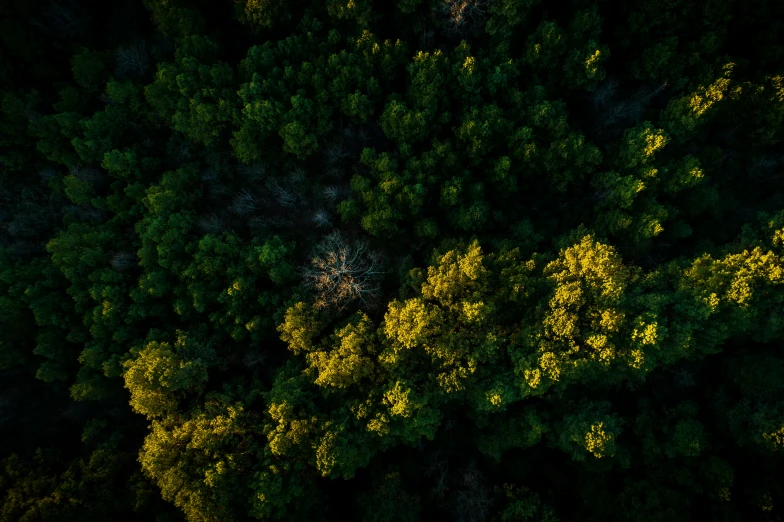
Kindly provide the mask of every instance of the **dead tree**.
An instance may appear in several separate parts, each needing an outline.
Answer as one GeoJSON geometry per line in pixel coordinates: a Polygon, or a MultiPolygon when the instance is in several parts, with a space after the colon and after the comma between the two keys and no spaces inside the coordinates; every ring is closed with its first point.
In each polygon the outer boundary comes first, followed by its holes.
{"type": "Polygon", "coordinates": [[[463,489],[459,491],[453,504],[453,507],[457,520],[464,521],[482,521],[487,519],[493,501],[489,489],[485,485],[484,478],[480,472],[473,469],[469,469],[463,474],[462,481],[463,489]]]}
{"type": "Polygon", "coordinates": [[[149,65],[149,59],[145,42],[142,40],[138,40],[130,45],[123,46],[117,49],[115,56],[116,63],[115,74],[118,78],[124,78],[141,77],[147,72],[149,65]]]}
{"type": "Polygon", "coordinates": [[[312,221],[315,226],[321,228],[327,228],[331,227],[331,222],[329,214],[323,209],[318,209],[313,213],[312,217],[312,221]]]}
{"type": "Polygon", "coordinates": [[[138,266],[139,260],[136,254],[126,251],[116,253],[113,257],[111,261],[111,265],[115,270],[120,271],[125,271],[133,268],[138,266]]]}
{"type": "Polygon", "coordinates": [[[327,236],[316,246],[311,265],[300,270],[307,287],[315,289],[317,293],[315,305],[318,309],[334,307],[341,311],[349,302],[360,300],[366,305],[371,305],[380,293],[380,277],[385,273],[382,269],[382,257],[377,253],[369,251],[367,245],[360,241],[348,242],[337,230],[327,236]]]}
{"type": "Polygon", "coordinates": [[[198,225],[203,233],[216,235],[221,233],[227,228],[225,222],[220,216],[213,214],[200,218],[198,225]]]}
{"type": "Polygon", "coordinates": [[[234,199],[231,207],[231,211],[238,216],[244,216],[252,213],[258,210],[260,206],[258,199],[254,194],[247,190],[242,190],[234,199]]]}
{"type": "Polygon", "coordinates": [[[443,0],[441,8],[442,15],[446,20],[446,31],[457,36],[461,36],[473,31],[482,26],[487,18],[490,6],[494,0],[443,0]]]}
{"type": "Polygon", "coordinates": [[[248,353],[243,357],[243,362],[247,367],[252,369],[257,367],[262,366],[267,363],[268,357],[268,353],[264,351],[253,351],[248,353]]]}

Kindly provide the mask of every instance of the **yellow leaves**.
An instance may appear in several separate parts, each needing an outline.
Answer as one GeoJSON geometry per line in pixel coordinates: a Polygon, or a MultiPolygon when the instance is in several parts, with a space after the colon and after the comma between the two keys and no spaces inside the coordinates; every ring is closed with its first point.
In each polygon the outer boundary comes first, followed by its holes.
{"type": "MultiPolygon", "coordinates": [[[[622,364],[628,364],[633,368],[640,369],[644,358],[642,353],[630,354],[636,347],[629,344],[630,332],[625,329],[628,304],[624,298],[626,287],[637,279],[636,272],[626,267],[613,248],[598,242],[590,235],[586,235],[576,244],[562,250],[560,256],[545,267],[544,275],[553,285],[552,293],[544,306],[540,305],[541,319],[525,337],[525,343],[539,353],[518,364],[517,374],[523,376],[528,387],[540,394],[553,384],[565,385],[573,379],[596,379],[622,364]]],[[[656,337],[656,330],[643,329],[646,341],[656,337]]]]}
{"type": "Polygon", "coordinates": [[[698,167],[694,167],[687,171],[689,180],[694,180],[689,183],[691,185],[696,184],[696,182],[704,178],[704,173],[702,169],[698,167]]]}
{"type": "Polygon", "coordinates": [[[642,150],[643,157],[647,160],[653,156],[657,152],[664,148],[667,142],[667,138],[661,130],[646,129],[644,136],[645,144],[642,150]]]}
{"type": "Polygon", "coordinates": [[[585,66],[586,74],[591,78],[595,76],[599,71],[599,65],[602,59],[601,54],[602,54],[600,49],[596,49],[585,61],[585,66]]]}
{"type": "Polygon", "coordinates": [[[585,342],[594,350],[591,354],[591,359],[598,361],[607,367],[615,360],[616,352],[614,345],[611,343],[605,335],[594,334],[587,337],[585,342]]]}
{"type": "Polygon", "coordinates": [[[684,283],[693,288],[699,298],[712,313],[716,312],[721,302],[725,300],[738,306],[743,309],[748,308],[753,297],[755,287],[772,284],[781,284],[784,280],[784,269],[781,258],[772,252],[765,252],[757,246],[750,252],[746,250],[739,254],[730,254],[716,261],[709,254],[699,258],[684,272],[684,283]]]}
{"type": "Polygon", "coordinates": [[[557,355],[552,352],[546,352],[539,357],[539,364],[542,370],[542,373],[548,377],[551,381],[558,381],[561,374],[561,369],[557,355]]]}
{"type": "Polygon", "coordinates": [[[320,440],[318,445],[316,448],[316,467],[322,472],[322,476],[329,476],[338,463],[335,454],[335,448],[337,436],[334,432],[327,432],[320,440]]]}
{"type": "Polygon", "coordinates": [[[464,74],[472,74],[474,71],[474,67],[475,69],[476,62],[475,58],[471,56],[467,56],[463,64],[463,70],[464,74]]]}
{"type": "Polygon", "coordinates": [[[638,318],[637,326],[636,326],[632,333],[632,340],[642,346],[655,346],[658,340],[657,333],[657,322],[650,323],[646,323],[638,318]]]}
{"type": "Polygon", "coordinates": [[[715,104],[722,100],[725,92],[729,86],[730,80],[725,78],[721,78],[706,88],[700,89],[689,97],[688,101],[688,105],[695,117],[700,117],[705,113],[715,104]]]}
{"type": "Polygon", "coordinates": [[[582,288],[579,281],[571,281],[557,287],[554,295],[550,302],[550,306],[553,308],[562,307],[568,307],[579,308],[584,302],[584,298],[582,288]]]}
{"type": "Polygon", "coordinates": [[[462,366],[456,366],[447,371],[438,373],[436,376],[436,380],[441,389],[446,393],[453,393],[465,390],[466,386],[465,381],[476,369],[475,362],[470,360],[469,361],[468,367],[462,366]]]}
{"type": "Polygon", "coordinates": [[[599,422],[590,426],[590,430],[585,435],[585,449],[597,458],[601,458],[607,456],[612,456],[614,453],[614,435],[610,432],[606,430],[603,422],[599,422]]]}
{"type": "Polygon", "coordinates": [[[780,228],[782,229],[775,230],[772,237],[772,243],[777,246],[781,246],[784,245],[784,228],[780,228]]]}
{"type": "Polygon", "coordinates": [[[672,100],[663,114],[662,120],[670,133],[682,142],[686,140],[697,127],[710,113],[714,112],[718,103],[726,99],[740,95],[741,87],[731,88],[733,82],[730,77],[735,64],[729,63],[723,67],[724,75],[707,86],[701,86],[693,92],[684,96],[672,100]]]}
{"type": "Polygon", "coordinates": [[[494,305],[484,300],[481,289],[487,270],[483,265],[482,253],[479,244],[475,242],[467,248],[452,250],[441,256],[437,265],[428,268],[428,278],[422,285],[422,297],[409,299],[404,302],[394,301],[390,303],[385,319],[383,329],[385,337],[393,342],[379,357],[381,364],[388,368],[403,364],[404,358],[412,360],[424,352],[428,355],[433,366],[428,373],[444,392],[453,393],[465,389],[467,379],[475,373],[481,362],[493,360],[500,344],[491,321],[495,310],[494,305]],[[403,354],[414,348],[419,348],[409,356],[403,354]]]}
{"type": "Polygon", "coordinates": [[[600,319],[598,326],[601,330],[607,333],[615,333],[619,332],[625,318],[625,314],[614,309],[606,309],[601,312],[600,319]]]}
{"type": "Polygon", "coordinates": [[[621,167],[630,169],[650,164],[656,154],[661,151],[665,147],[669,140],[667,134],[661,129],[657,129],[649,122],[645,122],[635,127],[627,130],[624,134],[624,138],[622,144],[618,163],[621,167]]]}
{"type": "Polygon", "coordinates": [[[481,322],[485,315],[486,307],[483,303],[471,303],[464,301],[462,303],[462,309],[461,318],[468,323],[481,322]]]}
{"type": "Polygon", "coordinates": [[[503,399],[500,393],[496,392],[488,392],[487,395],[487,400],[494,406],[499,406],[503,403],[503,399]]]}
{"type": "Polygon", "coordinates": [[[766,433],[762,434],[763,439],[774,447],[779,451],[784,450],[784,424],[779,429],[766,433]]]}
{"type": "Polygon", "coordinates": [[[529,52],[530,56],[534,58],[535,58],[539,56],[542,50],[542,45],[538,43],[535,43],[531,48],[529,52]]]}
{"type": "Polygon", "coordinates": [[[384,393],[384,397],[390,407],[390,412],[394,415],[402,417],[409,417],[413,415],[416,409],[422,406],[413,401],[412,391],[406,383],[398,381],[393,388],[384,393]]]}
{"type": "Polygon", "coordinates": [[[645,355],[643,351],[639,349],[632,349],[629,355],[628,362],[630,367],[636,370],[641,370],[645,363],[645,355]]]}
{"type": "Polygon", "coordinates": [[[422,294],[424,298],[437,300],[444,306],[453,306],[461,295],[471,295],[477,288],[480,279],[486,275],[487,271],[483,264],[483,257],[481,248],[475,240],[466,250],[464,254],[456,250],[452,250],[441,256],[437,266],[428,267],[428,279],[422,286],[422,294]]]}
{"type": "Polygon", "coordinates": [[[623,294],[630,275],[613,247],[598,242],[590,235],[585,235],[579,243],[562,251],[558,259],[547,265],[544,272],[550,280],[556,283],[559,287],[570,282],[577,282],[581,288],[589,291],[596,298],[609,302],[617,302],[623,294]]]}
{"type": "Polygon", "coordinates": [[[321,326],[315,315],[316,313],[312,307],[303,302],[298,302],[297,304],[287,309],[284,323],[278,326],[277,331],[281,334],[280,339],[288,343],[289,350],[296,354],[312,350],[313,338],[320,332],[321,326]]]}
{"type": "Polygon", "coordinates": [[[390,422],[389,418],[385,414],[379,413],[372,420],[368,422],[367,427],[368,431],[374,432],[380,436],[384,436],[390,433],[389,421],[390,422]]]}
{"type": "Polygon", "coordinates": [[[316,424],[316,419],[298,419],[294,418],[294,409],[287,401],[279,403],[272,403],[268,410],[270,416],[277,424],[274,430],[268,434],[269,446],[274,455],[284,455],[293,447],[301,445],[309,438],[314,425],[316,424]]]}
{"type": "MultiPolygon", "coordinates": [[[[654,179],[658,176],[659,170],[653,167],[649,167],[641,170],[641,177],[646,178],[654,179]]],[[[638,188],[637,192],[641,192],[645,187],[644,182],[641,182],[641,186],[642,187],[638,188]]]]}
{"type": "Polygon", "coordinates": [[[720,303],[720,300],[715,292],[708,294],[708,296],[703,298],[704,301],[711,313],[715,313],[717,310],[720,303]]]}
{"type": "Polygon", "coordinates": [[[562,308],[556,308],[548,313],[543,322],[547,332],[552,339],[563,340],[574,339],[579,333],[578,323],[579,317],[577,314],[569,312],[562,308]]]}
{"type": "Polygon", "coordinates": [[[389,308],[385,316],[384,330],[387,337],[409,349],[421,344],[428,338],[436,333],[441,323],[440,321],[441,315],[438,310],[428,307],[421,298],[414,298],[401,303],[396,300],[389,304],[389,308]]]}
{"type": "Polygon", "coordinates": [[[780,103],[784,103],[784,75],[778,75],[774,76],[767,77],[767,80],[772,84],[774,93],[773,97],[776,101],[780,103]]]}
{"type": "Polygon", "coordinates": [[[366,355],[372,348],[373,324],[365,314],[359,313],[358,319],[338,331],[335,337],[339,344],[328,351],[320,351],[312,352],[307,355],[308,364],[319,373],[314,383],[320,386],[329,386],[337,388],[345,388],[354,384],[371,373],[374,365],[373,360],[366,355]]]}
{"type": "Polygon", "coordinates": [[[537,369],[529,369],[524,371],[524,378],[527,385],[531,388],[535,390],[542,384],[542,374],[541,370],[537,369]]]}
{"type": "Polygon", "coordinates": [[[146,345],[139,353],[137,358],[124,362],[125,374],[124,372],[125,386],[131,393],[130,403],[134,411],[150,418],[158,417],[177,407],[180,395],[190,390],[199,390],[207,380],[207,367],[201,360],[186,361],[172,351],[171,344],[153,342],[146,345]]]}

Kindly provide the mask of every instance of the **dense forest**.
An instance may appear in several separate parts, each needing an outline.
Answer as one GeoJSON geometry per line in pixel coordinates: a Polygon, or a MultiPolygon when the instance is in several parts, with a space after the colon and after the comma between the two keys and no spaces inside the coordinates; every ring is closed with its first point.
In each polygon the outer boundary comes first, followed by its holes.
{"type": "Polygon", "coordinates": [[[781,0],[391,0],[6,0],[0,11],[0,521],[531,521],[780,521],[784,516],[784,10],[781,0]]]}

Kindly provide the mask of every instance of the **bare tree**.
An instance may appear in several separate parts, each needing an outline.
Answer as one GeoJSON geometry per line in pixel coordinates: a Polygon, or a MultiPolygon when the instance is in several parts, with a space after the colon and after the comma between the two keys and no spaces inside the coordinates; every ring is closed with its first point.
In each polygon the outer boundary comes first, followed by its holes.
{"type": "Polygon", "coordinates": [[[306,286],[317,291],[316,307],[322,309],[334,306],[341,310],[350,302],[359,299],[365,304],[372,304],[373,298],[379,297],[380,291],[379,278],[385,272],[381,270],[383,258],[377,253],[369,251],[367,245],[360,241],[350,242],[344,239],[338,229],[327,236],[316,246],[311,265],[300,270],[306,286]]]}
{"type": "Polygon", "coordinates": [[[288,182],[292,185],[298,185],[304,182],[307,176],[306,171],[298,167],[293,170],[287,177],[288,182]]]}
{"type": "Polygon", "coordinates": [[[277,203],[284,207],[291,208],[296,207],[298,200],[297,195],[295,191],[275,180],[271,180],[267,183],[267,187],[270,193],[276,197],[277,203]]]}
{"type": "Polygon", "coordinates": [[[465,488],[458,492],[454,508],[457,520],[464,521],[482,521],[487,518],[492,501],[489,488],[485,486],[482,474],[471,466],[464,472],[461,483],[465,488]]]}
{"type": "Polygon", "coordinates": [[[225,223],[221,217],[212,213],[211,215],[205,216],[200,219],[198,223],[199,228],[206,234],[219,234],[224,231],[226,227],[225,223]]]}
{"type": "Polygon", "coordinates": [[[98,221],[102,221],[106,219],[106,213],[102,210],[90,207],[92,208],[83,209],[83,215],[88,219],[98,221]]]}
{"type": "Polygon", "coordinates": [[[446,21],[446,30],[455,35],[464,35],[483,25],[487,17],[490,6],[494,0],[442,0],[442,5],[440,10],[446,21]]]}
{"type": "Polygon", "coordinates": [[[30,20],[32,24],[45,32],[60,38],[73,38],[83,33],[87,27],[89,20],[83,8],[75,0],[65,0],[55,1],[53,0],[40,10],[41,18],[34,18],[30,20]]]}
{"type": "Polygon", "coordinates": [[[781,166],[784,162],[781,161],[784,156],[771,155],[769,154],[756,159],[749,169],[750,175],[753,180],[760,182],[764,182],[784,177],[781,166]]]}
{"type": "Polygon", "coordinates": [[[335,164],[346,158],[351,155],[345,150],[341,144],[334,144],[327,147],[324,153],[328,164],[335,164]]]}
{"type": "Polygon", "coordinates": [[[674,371],[675,381],[676,386],[680,388],[685,388],[690,387],[695,385],[695,380],[693,374],[687,370],[683,368],[679,368],[674,371]]]}
{"type": "Polygon", "coordinates": [[[350,141],[354,139],[355,137],[355,127],[351,125],[349,125],[342,129],[342,134],[343,138],[350,141]]]}
{"type": "Polygon", "coordinates": [[[368,130],[365,126],[360,126],[357,132],[357,137],[359,141],[363,144],[366,144],[370,139],[370,134],[368,130]]]}
{"type": "Polygon", "coordinates": [[[430,29],[423,32],[419,39],[419,47],[423,50],[429,51],[434,47],[435,41],[435,32],[431,29],[430,29]]]}
{"type": "Polygon", "coordinates": [[[293,226],[293,222],[289,219],[273,216],[259,216],[251,219],[248,223],[251,228],[256,229],[283,228],[288,228],[293,226]]]}
{"type": "Polygon", "coordinates": [[[6,225],[6,230],[9,235],[15,237],[27,237],[35,235],[35,229],[31,227],[28,221],[21,219],[15,219],[6,225]]]}
{"type": "Polygon", "coordinates": [[[314,212],[312,216],[312,220],[316,227],[326,228],[331,227],[330,217],[328,213],[323,209],[319,209],[314,212]]]}
{"type": "Polygon", "coordinates": [[[249,368],[255,368],[259,366],[263,366],[266,362],[268,358],[268,353],[263,351],[253,351],[247,353],[243,359],[244,364],[249,368]]]}
{"type": "Polygon", "coordinates": [[[201,179],[204,183],[209,184],[217,183],[219,178],[219,174],[217,169],[211,168],[202,173],[201,179]]]}
{"type": "Polygon", "coordinates": [[[328,186],[323,188],[323,192],[322,193],[325,199],[331,203],[334,203],[341,195],[342,190],[341,187],[332,185],[333,186],[328,186]]]}
{"type": "Polygon", "coordinates": [[[105,176],[103,176],[101,171],[95,168],[78,165],[78,166],[73,167],[69,170],[69,174],[77,178],[82,181],[90,183],[95,183],[103,180],[105,176]]]}
{"type": "Polygon", "coordinates": [[[259,202],[257,197],[247,189],[240,192],[235,198],[232,204],[231,209],[232,212],[240,216],[251,214],[259,209],[259,202]]]}
{"type": "Polygon", "coordinates": [[[149,58],[144,40],[138,40],[131,44],[120,47],[115,53],[115,58],[116,62],[115,73],[118,78],[141,77],[147,72],[149,65],[149,58]]]}
{"type": "Polygon", "coordinates": [[[613,103],[618,84],[616,80],[611,78],[599,85],[593,95],[594,106],[601,111],[598,127],[608,127],[624,121],[635,121],[641,118],[646,107],[652,99],[662,93],[669,84],[665,82],[655,87],[642,87],[633,95],[625,99],[613,103]]]}
{"type": "Polygon", "coordinates": [[[99,97],[98,98],[101,102],[107,105],[113,105],[111,106],[118,105],[116,104],[118,103],[105,93],[101,93],[99,97]]]}
{"type": "Polygon", "coordinates": [[[122,271],[128,270],[138,265],[139,260],[137,256],[131,252],[125,251],[119,252],[113,256],[111,261],[111,265],[115,270],[122,271]]]}
{"type": "Polygon", "coordinates": [[[57,176],[57,172],[52,168],[45,168],[39,172],[39,175],[42,180],[42,181],[47,182],[57,176]]]}
{"type": "Polygon", "coordinates": [[[255,183],[260,181],[264,178],[267,173],[267,165],[263,163],[258,163],[251,165],[243,165],[237,170],[250,181],[255,183]]]}
{"type": "Polygon", "coordinates": [[[175,156],[177,160],[181,162],[185,162],[189,161],[193,159],[193,155],[188,144],[184,143],[179,148],[175,156]]]}
{"type": "Polygon", "coordinates": [[[592,99],[594,106],[598,109],[606,107],[611,101],[615,95],[617,90],[618,82],[616,79],[611,77],[606,79],[605,81],[599,84],[593,92],[592,99]]]}

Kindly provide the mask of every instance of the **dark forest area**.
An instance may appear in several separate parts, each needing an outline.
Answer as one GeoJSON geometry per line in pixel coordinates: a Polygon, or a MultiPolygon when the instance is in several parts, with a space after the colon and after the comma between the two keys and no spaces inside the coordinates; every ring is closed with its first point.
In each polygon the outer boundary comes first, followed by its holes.
{"type": "Polygon", "coordinates": [[[573,521],[782,521],[784,511],[784,2],[777,0],[389,0],[5,0],[0,12],[0,522],[101,521],[573,521]]]}

